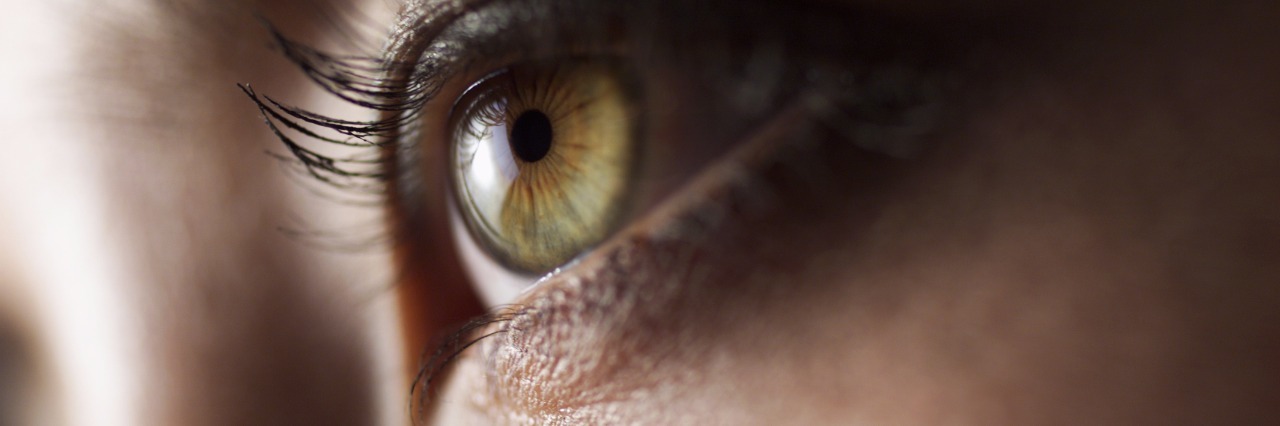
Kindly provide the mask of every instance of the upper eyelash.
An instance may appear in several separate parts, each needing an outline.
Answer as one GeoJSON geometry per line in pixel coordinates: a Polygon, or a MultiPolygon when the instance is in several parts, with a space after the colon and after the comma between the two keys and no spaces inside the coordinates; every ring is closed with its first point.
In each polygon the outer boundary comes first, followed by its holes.
{"type": "MultiPolygon", "coordinates": [[[[268,23],[267,28],[275,46],[312,81],[324,90],[347,103],[379,114],[378,118],[370,120],[347,120],[284,104],[266,95],[258,94],[249,84],[239,84],[241,90],[255,103],[269,128],[289,151],[289,155],[276,157],[322,183],[358,193],[379,195],[384,191],[386,180],[393,178],[383,167],[386,159],[395,153],[385,150],[401,136],[413,134],[423,106],[437,95],[452,72],[465,66],[452,57],[438,60],[422,56],[436,40],[457,21],[471,13],[503,0],[465,0],[441,2],[428,6],[421,0],[411,0],[404,8],[394,33],[390,35],[384,49],[386,53],[379,56],[337,56],[328,54],[289,39],[268,23]],[[370,151],[349,157],[334,157],[310,148],[308,142],[370,149],[370,151]]],[[[811,102],[821,115],[842,118],[833,108],[840,100],[811,102]]],[[[857,33],[877,38],[890,38],[876,33],[885,24],[863,17],[869,29],[857,33]]],[[[821,43],[838,47],[843,42],[820,36],[821,43]]],[[[717,54],[728,58],[735,49],[717,49],[717,54]]],[[[764,86],[738,84],[739,90],[764,86]]],[[[782,52],[777,60],[796,52],[782,52]]],[[[711,44],[723,40],[704,41],[711,44]]],[[[555,38],[554,32],[545,35],[555,38]]]]}
{"type": "MultiPolygon", "coordinates": [[[[421,66],[416,59],[406,60],[395,57],[414,57],[398,51],[395,46],[426,45],[413,40],[421,37],[433,38],[468,11],[486,4],[491,0],[474,0],[458,4],[455,11],[434,10],[435,14],[405,14],[396,32],[388,40],[388,54],[382,56],[336,56],[318,50],[288,38],[268,22],[263,22],[276,48],[311,80],[326,92],[352,105],[379,113],[381,117],[371,120],[351,120],[330,116],[280,102],[268,95],[260,94],[249,84],[241,83],[237,86],[255,104],[268,128],[289,151],[289,156],[271,154],[276,158],[324,184],[340,189],[366,194],[381,195],[389,176],[382,167],[384,160],[382,150],[416,121],[423,105],[435,97],[446,73],[439,69],[421,66]],[[286,129],[312,142],[374,150],[348,157],[336,157],[321,153],[291,136],[286,129]],[[320,132],[333,132],[337,137],[324,136],[320,132]]],[[[405,10],[422,10],[411,4],[405,10]]]]}

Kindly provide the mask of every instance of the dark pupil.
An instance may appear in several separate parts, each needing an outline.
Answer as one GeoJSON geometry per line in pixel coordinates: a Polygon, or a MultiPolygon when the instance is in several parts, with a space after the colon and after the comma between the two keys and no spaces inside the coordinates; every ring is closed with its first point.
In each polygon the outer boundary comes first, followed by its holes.
{"type": "Polygon", "coordinates": [[[549,119],[542,111],[530,110],[521,114],[516,120],[511,131],[510,142],[513,151],[521,159],[526,162],[535,162],[543,158],[550,150],[553,136],[552,127],[549,119]]]}

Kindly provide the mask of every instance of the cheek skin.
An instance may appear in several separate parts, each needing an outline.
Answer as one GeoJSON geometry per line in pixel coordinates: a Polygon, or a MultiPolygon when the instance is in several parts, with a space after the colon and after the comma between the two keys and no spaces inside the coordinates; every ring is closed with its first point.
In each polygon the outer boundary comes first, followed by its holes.
{"type": "Polygon", "coordinates": [[[439,404],[441,424],[836,424],[1249,423],[1274,416],[1280,375],[1280,317],[1277,313],[1280,245],[1280,146],[1273,142],[1280,129],[1260,111],[1274,111],[1276,87],[1267,76],[1274,65],[1216,70],[1187,68],[1187,56],[1205,58],[1196,64],[1239,64],[1229,51],[1185,51],[1187,44],[1168,42],[1169,50],[1140,57],[1094,52],[1055,72],[1010,71],[964,109],[967,116],[942,132],[934,150],[912,162],[895,162],[858,153],[795,115],[786,115],[761,131],[734,160],[689,186],[673,200],[564,273],[525,295],[515,317],[462,359],[439,404]],[[1169,75],[1168,69],[1183,69],[1196,75],[1169,75]]]}

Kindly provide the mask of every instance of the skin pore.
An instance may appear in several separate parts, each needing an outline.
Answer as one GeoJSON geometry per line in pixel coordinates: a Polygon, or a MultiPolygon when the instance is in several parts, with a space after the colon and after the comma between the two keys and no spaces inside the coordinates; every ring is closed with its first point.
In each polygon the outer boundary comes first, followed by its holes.
{"type": "MultiPolygon", "coordinates": [[[[69,2],[40,6],[45,44],[5,43],[29,54],[52,44],[75,54],[17,66],[14,80],[70,84],[50,92],[22,91],[5,103],[30,102],[3,120],[18,135],[5,146],[25,155],[0,160],[0,230],[11,236],[0,254],[1,328],[25,349],[3,359],[31,360],[33,388],[48,405],[30,417],[75,424],[406,424],[409,401],[424,398],[423,419],[442,424],[1249,424],[1275,417],[1280,400],[1280,200],[1280,6],[1245,2],[1035,5],[996,1],[814,1],[850,15],[869,10],[912,28],[936,28],[946,56],[947,99],[921,150],[902,157],[869,150],[802,102],[780,102],[745,119],[730,112],[703,79],[679,80],[681,60],[657,61],[646,97],[647,141],[667,153],[713,140],[695,159],[654,154],[645,198],[619,229],[560,272],[504,300],[481,300],[469,281],[479,264],[454,241],[467,235],[452,219],[439,134],[424,133],[413,157],[397,158],[393,168],[420,172],[390,183],[386,212],[319,199],[262,151],[282,151],[234,82],[335,117],[373,119],[373,113],[334,101],[271,48],[255,12],[289,36],[318,47],[369,52],[335,31],[325,7],[299,0],[221,2],[188,0],[82,11],[69,2]],[[510,304],[502,319],[472,334],[491,334],[453,360],[424,396],[408,394],[419,356],[459,323],[487,306],[510,304]],[[344,225],[371,214],[395,231],[389,248],[338,254],[278,230],[344,225]],[[66,309],[70,295],[98,292],[112,296],[66,309]],[[110,346],[75,339],[95,333],[114,337],[110,346]],[[51,215],[62,199],[84,199],[62,215],[51,215]],[[82,276],[60,273],[66,262],[90,271],[82,276]],[[40,193],[12,183],[49,182],[40,193]],[[96,357],[77,362],[86,345],[96,357]]],[[[453,102],[478,76],[460,72],[423,109],[424,129],[442,129],[453,102]]],[[[382,41],[399,4],[333,2],[336,11],[362,10],[370,39],[382,41]]],[[[411,5],[427,12],[446,2],[411,5]]]]}

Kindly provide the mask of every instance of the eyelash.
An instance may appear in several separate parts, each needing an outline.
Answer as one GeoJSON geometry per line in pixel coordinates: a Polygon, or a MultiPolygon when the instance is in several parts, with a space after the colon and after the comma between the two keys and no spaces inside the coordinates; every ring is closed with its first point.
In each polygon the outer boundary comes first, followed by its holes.
{"type": "MultiPolygon", "coordinates": [[[[308,147],[286,133],[286,129],[296,132],[312,142],[377,151],[391,142],[385,135],[403,126],[409,118],[383,119],[371,121],[355,121],[332,117],[282,103],[267,95],[260,95],[248,84],[238,84],[240,88],[257,106],[267,126],[289,151],[291,157],[273,154],[278,159],[291,165],[320,182],[339,189],[367,194],[381,194],[383,185],[388,177],[382,168],[380,156],[364,152],[348,157],[333,157],[308,147]],[[323,136],[320,131],[330,131],[338,136],[323,136]],[[318,127],[319,132],[307,126],[318,127]]],[[[371,90],[387,61],[381,59],[354,57],[338,58],[322,53],[286,38],[273,27],[268,28],[280,51],[306,73],[307,77],[327,92],[353,105],[375,111],[403,112],[414,109],[419,102],[405,104],[383,103],[379,99],[392,100],[406,96],[417,96],[409,84],[390,85],[371,90]],[[411,95],[396,95],[402,91],[411,95]]]]}
{"type": "MultiPolygon", "coordinates": [[[[394,178],[383,166],[388,155],[387,148],[394,148],[399,138],[414,134],[423,106],[432,100],[458,68],[468,68],[470,64],[448,64],[450,58],[431,64],[423,63],[421,56],[434,40],[467,15],[501,0],[473,0],[469,2],[449,2],[430,11],[417,10],[418,14],[406,13],[398,25],[400,29],[388,38],[390,57],[366,56],[334,56],[289,39],[268,23],[267,28],[276,48],[314,83],[330,94],[352,105],[380,114],[381,118],[365,121],[341,119],[279,102],[270,96],[259,94],[248,84],[238,85],[258,108],[268,127],[289,151],[288,155],[272,155],[297,171],[326,185],[356,194],[384,196],[387,181],[394,178]],[[311,143],[356,148],[361,152],[343,157],[328,155],[309,147],[311,143]],[[302,136],[303,142],[289,135],[290,131],[302,136]]],[[[837,99],[823,98],[812,101],[816,116],[826,112],[832,122],[851,118],[837,99]]],[[[776,64],[797,53],[803,61],[810,52],[805,51],[811,39],[825,40],[831,34],[809,35],[796,46],[787,46],[787,52],[774,52],[776,64]]],[[[743,60],[732,56],[771,47],[767,46],[731,46],[721,49],[705,49],[719,52],[722,61],[743,60]]],[[[880,30],[891,27],[875,19],[864,19],[870,29],[857,34],[889,39],[880,30]]],[[[885,50],[897,53],[903,43],[889,43],[888,47],[876,45],[857,54],[872,57],[882,55],[885,50]]],[[[813,50],[832,47],[833,51],[816,53],[834,56],[847,47],[837,42],[813,50]]],[[[824,75],[836,84],[847,84],[847,75],[824,75]]],[[[747,103],[761,104],[749,92],[735,94],[747,103]]],[[[531,35],[551,39],[564,38],[551,31],[531,35]]],[[[799,29],[791,24],[781,23],[782,35],[799,29]]],[[[783,76],[748,76],[768,83],[783,76]]],[[[735,35],[730,34],[706,44],[725,43],[735,35]]],[[[470,40],[464,37],[458,44],[466,45],[479,36],[473,34],[470,40]]],[[[820,67],[806,79],[826,72],[820,67]]],[[[888,33],[895,36],[911,32],[898,30],[888,33]]],[[[849,64],[837,64],[834,69],[847,69],[849,64]]],[[[556,22],[543,27],[557,27],[556,22]]]]}

